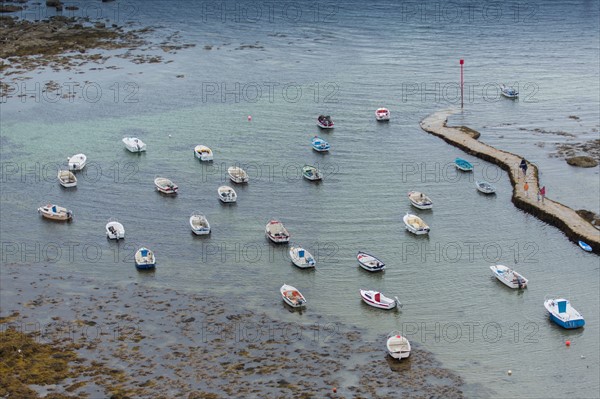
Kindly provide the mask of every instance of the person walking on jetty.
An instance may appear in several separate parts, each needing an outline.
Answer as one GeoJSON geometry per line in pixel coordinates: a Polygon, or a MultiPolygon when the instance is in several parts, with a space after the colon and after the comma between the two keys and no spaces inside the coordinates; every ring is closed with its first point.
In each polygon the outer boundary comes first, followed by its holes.
{"type": "Polygon", "coordinates": [[[526,173],[528,168],[527,163],[527,162],[523,157],[522,161],[521,159],[520,168],[523,172],[524,177],[526,177],[526,173]]]}
{"type": "Polygon", "coordinates": [[[525,194],[526,192],[526,197],[528,197],[528,192],[529,186],[527,181],[525,181],[524,188],[525,194]]]}
{"type": "Polygon", "coordinates": [[[544,186],[539,190],[539,194],[541,197],[542,203],[544,203],[544,200],[546,192],[545,186],[544,186]]]}

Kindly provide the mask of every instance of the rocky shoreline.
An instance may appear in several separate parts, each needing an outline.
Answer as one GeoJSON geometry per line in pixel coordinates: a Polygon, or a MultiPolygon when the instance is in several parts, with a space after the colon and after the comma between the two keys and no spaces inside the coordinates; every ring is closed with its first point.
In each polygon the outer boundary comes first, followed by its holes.
{"type": "MultiPolygon", "coordinates": [[[[244,398],[248,397],[339,398],[364,397],[393,398],[463,398],[464,383],[458,375],[442,367],[432,354],[415,344],[410,358],[399,363],[386,355],[384,334],[375,342],[368,342],[362,329],[315,315],[305,314],[290,323],[272,319],[263,312],[243,308],[241,298],[229,298],[227,302],[207,295],[185,293],[166,288],[155,288],[134,282],[118,284],[103,284],[86,276],[61,275],[51,266],[3,265],[0,335],[14,339],[21,330],[39,344],[45,344],[46,361],[59,358],[69,361],[71,370],[64,369],[60,376],[40,381],[52,381],[51,385],[40,385],[39,374],[26,376],[21,385],[6,378],[0,380],[0,396],[30,397],[33,390],[40,397],[51,393],[53,398],[74,397],[151,398],[169,397],[194,398],[244,398]]],[[[4,359],[11,361],[25,353],[18,344],[5,349],[4,359]]],[[[285,315],[290,311],[283,303],[278,303],[285,315]]],[[[20,337],[24,347],[31,344],[25,336],[20,337]]]]}
{"type": "MultiPolygon", "coordinates": [[[[464,131],[464,127],[453,127],[447,126],[447,118],[459,110],[441,110],[427,117],[421,121],[420,126],[425,131],[441,138],[448,143],[470,154],[499,166],[508,173],[513,189],[512,203],[517,207],[562,230],[570,240],[576,243],[581,239],[592,247],[593,252],[600,254],[600,231],[589,221],[585,219],[576,211],[562,204],[546,198],[544,203],[538,202],[535,195],[528,196],[523,187],[523,181],[519,167],[522,157],[490,146],[477,140],[472,133],[464,131]]],[[[529,191],[535,193],[539,190],[539,179],[537,167],[528,162],[530,176],[527,180],[529,184],[529,191]]]]}

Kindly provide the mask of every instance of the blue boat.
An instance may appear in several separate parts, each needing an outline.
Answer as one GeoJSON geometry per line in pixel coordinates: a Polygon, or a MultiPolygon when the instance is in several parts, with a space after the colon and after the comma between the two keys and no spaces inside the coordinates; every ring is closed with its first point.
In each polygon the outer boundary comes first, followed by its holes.
{"type": "Polygon", "coordinates": [[[472,171],[473,169],[473,165],[469,162],[465,160],[460,158],[456,158],[454,162],[456,167],[461,170],[464,171],[472,171]]]}
{"type": "Polygon", "coordinates": [[[135,254],[135,260],[136,268],[141,269],[151,269],[155,268],[156,263],[156,259],[152,251],[142,246],[135,254]]]}
{"type": "Polygon", "coordinates": [[[330,147],[330,144],[326,141],[316,136],[312,139],[312,145],[313,149],[319,152],[325,152],[329,151],[330,147]]]}
{"type": "Polygon", "coordinates": [[[591,246],[588,244],[582,241],[578,241],[579,246],[584,250],[588,252],[591,252],[592,250],[591,246]]]}
{"type": "Polygon", "coordinates": [[[581,314],[571,306],[570,301],[563,298],[557,299],[549,299],[545,300],[544,305],[548,312],[551,320],[558,325],[566,329],[573,329],[583,327],[585,324],[585,320],[581,314]]]}

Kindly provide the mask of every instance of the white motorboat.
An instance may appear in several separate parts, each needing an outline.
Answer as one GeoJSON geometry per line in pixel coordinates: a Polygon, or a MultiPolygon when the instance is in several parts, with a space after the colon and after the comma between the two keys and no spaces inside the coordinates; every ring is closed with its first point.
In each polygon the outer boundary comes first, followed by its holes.
{"type": "Polygon", "coordinates": [[[377,121],[389,121],[390,119],[390,111],[386,108],[378,108],[375,112],[375,116],[377,121]]]}
{"type": "Polygon", "coordinates": [[[500,87],[501,94],[506,97],[512,99],[517,99],[519,94],[518,91],[510,87],[505,86],[507,85],[502,84],[500,87]]]}
{"type": "Polygon", "coordinates": [[[301,247],[297,246],[292,246],[289,251],[290,258],[293,264],[300,268],[312,268],[316,266],[316,262],[312,255],[305,249],[301,247]]]}
{"type": "Polygon", "coordinates": [[[387,337],[387,341],[386,346],[389,354],[392,358],[397,359],[401,359],[410,357],[411,347],[410,343],[407,338],[403,337],[399,331],[392,331],[387,337]]]}
{"type": "Polygon", "coordinates": [[[383,271],[385,268],[385,263],[380,260],[374,256],[363,252],[358,252],[357,257],[360,266],[364,269],[371,272],[379,271],[383,271]]]}
{"type": "Polygon", "coordinates": [[[417,235],[421,235],[428,234],[430,230],[429,226],[419,217],[415,215],[407,213],[403,218],[403,220],[407,230],[412,233],[417,235]]]}
{"type": "Polygon", "coordinates": [[[170,179],[162,177],[156,177],[154,181],[155,186],[159,192],[161,192],[165,194],[176,194],[178,191],[178,186],[173,183],[170,179]]]}
{"type": "Polygon", "coordinates": [[[475,184],[477,190],[485,194],[492,194],[496,192],[496,188],[491,184],[485,181],[476,181],[475,184]]]}
{"type": "Polygon", "coordinates": [[[76,171],[82,170],[85,166],[87,162],[87,156],[84,154],[80,153],[80,154],[73,155],[72,157],[68,158],[68,166],[69,170],[76,171]]]}
{"type": "Polygon", "coordinates": [[[38,208],[38,212],[45,218],[53,220],[62,221],[67,221],[72,219],[73,215],[72,211],[54,204],[48,204],[38,208]]]}
{"type": "Polygon", "coordinates": [[[303,295],[294,287],[290,285],[284,284],[280,289],[281,296],[285,303],[286,303],[292,307],[296,308],[305,306],[307,302],[303,295]]]}
{"type": "Polygon", "coordinates": [[[313,181],[321,180],[322,179],[322,175],[318,168],[314,166],[310,165],[305,165],[302,169],[302,176],[308,180],[313,181]]]}
{"type": "Polygon", "coordinates": [[[194,212],[189,219],[189,223],[193,233],[197,235],[205,235],[210,234],[211,230],[210,225],[206,217],[202,214],[198,212],[194,212]]]}
{"type": "Polygon", "coordinates": [[[266,235],[272,242],[277,243],[288,243],[290,239],[290,235],[282,223],[276,220],[272,220],[267,223],[265,230],[266,235]]]}
{"type": "Polygon", "coordinates": [[[134,153],[137,153],[146,151],[146,144],[140,139],[136,137],[126,137],[122,139],[122,140],[127,150],[134,153]]]}
{"type": "Polygon", "coordinates": [[[226,186],[220,186],[218,189],[218,197],[222,202],[227,203],[231,203],[236,202],[237,198],[237,195],[235,191],[232,187],[226,186]]]}
{"type": "Polygon", "coordinates": [[[412,191],[408,193],[408,197],[412,205],[417,208],[423,210],[432,209],[433,204],[431,199],[423,193],[416,191],[412,191]]]}
{"type": "Polygon", "coordinates": [[[153,252],[145,247],[141,247],[135,254],[135,264],[138,269],[151,269],[155,267],[156,263],[156,259],[153,252]]]}
{"type": "Polygon", "coordinates": [[[75,187],[77,184],[77,179],[76,177],[71,171],[67,170],[59,170],[58,173],[57,177],[59,181],[60,185],[66,188],[75,187]]]}
{"type": "Polygon", "coordinates": [[[117,240],[122,239],[125,237],[125,230],[123,225],[115,219],[111,218],[108,222],[105,227],[106,233],[108,238],[117,240]]]}
{"type": "Polygon", "coordinates": [[[397,297],[393,299],[386,297],[381,293],[377,291],[367,290],[360,289],[360,295],[363,301],[369,305],[378,308],[389,310],[394,308],[397,306],[402,307],[402,305],[397,297]]]}
{"type": "Polygon", "coordinates": [[[240,167],[239,167],[232,166],[228,168],[228,173],[230,180],[231,180],[235,183],[247,183],[249,180],[248,175],[246,171],[240,167]]]}
{"type": "Polygon", "coordinates": [[[504,284],[511,288],[515,289],[526,288],[528,283],[528,279],[527,279],[515,271],[503,265],[494,265],[490,267],[493,275],[500,281],[504,284]]]}
{"type": "Polygon", "coordinates": [[[203,145],[197,145],[194,150],[195,157],[201,161],[212,161],[213,159],[213,154],[212,150],[208,147],[203,145]]]}

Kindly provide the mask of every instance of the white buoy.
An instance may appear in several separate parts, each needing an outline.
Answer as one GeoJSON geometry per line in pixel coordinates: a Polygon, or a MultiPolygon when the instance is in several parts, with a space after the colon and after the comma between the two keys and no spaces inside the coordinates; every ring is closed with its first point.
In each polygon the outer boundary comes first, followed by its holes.
{"type": "Polygon", "coordinates": [[[512,374],[512,370],[508,370],[508,372],[507,372],[510,377],[512,374]]]}
{"type": "Polygon", "coordinates": [[[248,121],[252,121],[252,116],[250,115],[247,117],[248,121]]]}
{"type": "Polygon", "coordinates": [[[173,136],[170,134],[167,136],[170,138],[173,136]]]}

